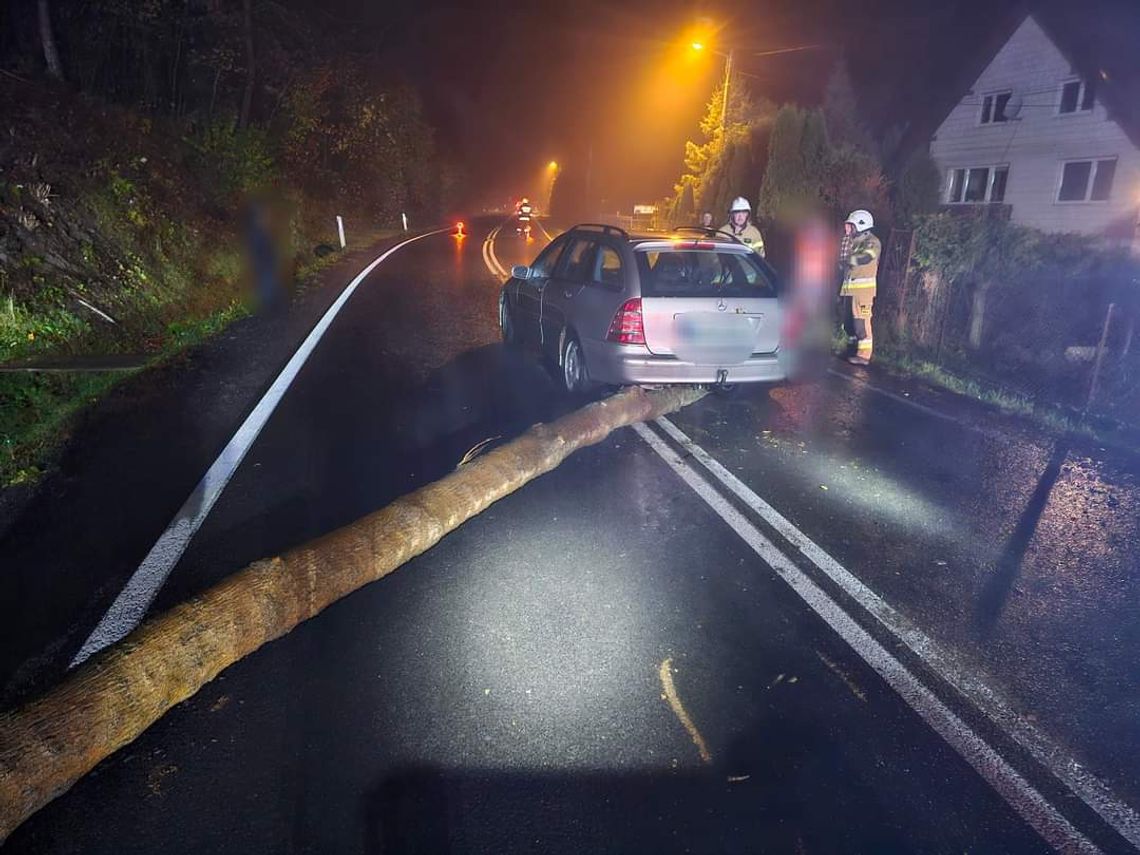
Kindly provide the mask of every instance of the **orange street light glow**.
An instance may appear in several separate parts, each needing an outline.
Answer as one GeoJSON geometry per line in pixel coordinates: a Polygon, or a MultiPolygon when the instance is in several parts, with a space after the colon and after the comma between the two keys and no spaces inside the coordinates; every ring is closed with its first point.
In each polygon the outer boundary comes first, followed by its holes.
{"type": "Polygon", "coordinates": [[[696,51],[702,51],[706,45],[700,42],[695,41],[691,43],[691,48],[696,51]]]}
{"type": "Polygon", "coordinates": [[[548,169],[553,170],[558,170],[558,163],[553,160],[548,163],[548,169]]]}

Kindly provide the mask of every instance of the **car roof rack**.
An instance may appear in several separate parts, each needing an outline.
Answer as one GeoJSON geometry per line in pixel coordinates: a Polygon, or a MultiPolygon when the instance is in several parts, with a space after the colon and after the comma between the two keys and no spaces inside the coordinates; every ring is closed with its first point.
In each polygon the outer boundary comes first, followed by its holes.
{"type": "Polygon", "coordinates": [[[706,236],[719,238],[725,240],[729,240],[735,243],[744,244],[737,236],[725,231],[716,228],[696,226],[677,226],[672,229],[673,232],[697,232],[706,236]]]}
{"type": "Polygon", "coordinates": [[[629,235],[627,231],[619,227],[606,224],[594,223],[586,223],[574,226],[572,230],[576,231],[581,230],[598,230],[606,234],[613,234],[628,239],[629,235]]]}

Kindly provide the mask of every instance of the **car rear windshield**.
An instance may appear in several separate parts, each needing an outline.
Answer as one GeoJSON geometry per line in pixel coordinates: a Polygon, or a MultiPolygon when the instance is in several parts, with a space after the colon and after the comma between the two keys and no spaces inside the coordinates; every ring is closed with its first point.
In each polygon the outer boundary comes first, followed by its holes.
{"type": "Polygon", "coordinates": [[[708,297],[725,296],[745,298],[773,298],[779,295],[775,272],[753,253],[695,249],[658,250],[658,248],[636,252],[642,297],[708,297]]]}

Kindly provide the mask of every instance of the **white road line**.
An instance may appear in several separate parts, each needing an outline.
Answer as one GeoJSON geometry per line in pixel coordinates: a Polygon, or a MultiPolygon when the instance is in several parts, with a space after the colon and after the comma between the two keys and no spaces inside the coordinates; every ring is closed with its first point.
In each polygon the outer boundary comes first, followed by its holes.
{"type": "Polygon", "coordinates": [[[1018,715],[1000,695],[980,679],[963,668],[932,639],[886,602],[667,419],[663,417],[656,422],[662,430],[732,493],[774,529],[926,664],[937,676],[950,685],[1016,743],[1024,749],[1132,845],[1140,849],[1140,815],[1045,734],[1018,715]]]}
{"type": "Polygon", "coordinates": [[[554,239],[549,232],[544,226],[540,220],[536,219],[535,222],[546,237],[548,242],[552,241],[554,239]]]}
{"type": "Polygon", "coordinates": [[[337,315],[362,281],[381,263],[399,249],[411,243],[450,230],[441,229],[408,239],[392,247],[375,259],[350,282],[321,318],[207,471],[70,663],[72,669],[97,652],[124,637],[138,625],[175,565],[202,524],[289,387],[337,315]]]}
{"type": "Polygon", "coordinates": [[[1093,853],[1101,851],[1074,827],[1027,781],[878,642],[777,548],[739,511],[705,481],[659,437],[642,423],[633,429],[753,550],[767,564],[944,740],[959,753],[1010,806],[1053,847],[1059,851],[1093,853]]]}
{"type": "Polygon", "coordinates": [[[828,368],[828,373],[846,380],[854,384],[863,386],[869,390],[899,403],[917,410],[935,418],[957,424],[967,429],[975,431],[982,432],[980,428],[960,419],[905,397],[876,386],[866,381],[833,368],[828,368]]]}

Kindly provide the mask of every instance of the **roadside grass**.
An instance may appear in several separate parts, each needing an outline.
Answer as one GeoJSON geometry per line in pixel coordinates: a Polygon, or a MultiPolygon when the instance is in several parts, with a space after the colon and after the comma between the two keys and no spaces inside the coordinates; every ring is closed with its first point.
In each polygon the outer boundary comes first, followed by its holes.
{"type": "MultiPolygon", "coordinates": [[[[0,488],[31,484],[47,471],[53,458],[82,413],[123,381],[146,369],[98,372],[83,371],[21,372],[0,372],[0,488]]],[[[164,349],[147,362],[149,367],[159,364],[219,333],[235,321],[249,315],[249,306],[235,301],[221,309],[200,318],[168,323],[164,349]]]]}
{"type": "Polygon", "coordinates": [[[43,474],[51,457],[67,435],[79,414],[135,371],[93,373],[0,373],[0,488],[33,483],[43,474]]]}
{"type": "Polygon", "coordinates": [[[1104,420],[1095,418],[1086,419],[1078,412],[1064,409],[1054,404],[1041,404],[1028,395],[1001,388],[953,371],[930,362],[887,352],[875,354],[875,363],[898,375],[922,380],[933,386],[991,405],[1006,414],[1025,418],[1037,425],[1054,433],[1068,433],[1085,436],[1101,442],[1119,442],[1119,432],[1107,424],[1098,424],[1104,420]]]}
{"type": "MultiPolygon", "coordinates": [[[[127,371],[103,372],[0,372],[0,489],[33,483],[50,468],[51,462],[83,412],[120,383],[146,368],[127,371]]],[[[201,344],[252,312],[252,305],[239,289],[244,263],[239,252],[217,250],[208,259],[211,278],[226,285],[210,293],[206,288],[181,303],[162,306],[162,314],[175,317],[163,324],[155,317],[146,336],[150,345],[147,368],[164,363],[186,350],[201,344]],[[228,300],[219,308],[215,306],[218,299],[228,300]]],[[[0,307],[0,354],[3,362],[60,356],[82,351],[91,326],[67,312],[33,313],[7,299],[0,307]]],[[[346,251],[363,248],[400,232],[390,228],[360,232],[344,251],[338,250],[323,257],[314,257],[296,267],[293,294],[295,299],[312,289],[320,273],[342,260],[346,251]]]]}

